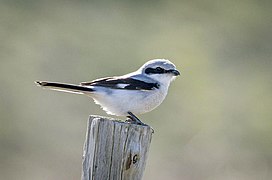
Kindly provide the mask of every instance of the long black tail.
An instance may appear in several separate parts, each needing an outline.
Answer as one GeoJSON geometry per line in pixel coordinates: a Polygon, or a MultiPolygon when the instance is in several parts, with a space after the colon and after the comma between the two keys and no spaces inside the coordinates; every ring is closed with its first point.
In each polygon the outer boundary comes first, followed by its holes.
{"type": "Polygon", "coordinates": [[[68,84],[64,83],[53,82],[41,81],[36,81],[35,83],[40,86],[46,88],[53,90],[66,92],[80,94],[84,94],[93,92],[93,90],[92,88],[79,85],[68,84]]]}

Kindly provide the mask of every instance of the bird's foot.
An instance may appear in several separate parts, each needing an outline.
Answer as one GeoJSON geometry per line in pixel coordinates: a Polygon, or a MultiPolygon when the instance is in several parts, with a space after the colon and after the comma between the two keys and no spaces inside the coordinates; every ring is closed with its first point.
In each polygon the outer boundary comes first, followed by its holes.
{"type": "Polygon", "coordinates": [[[148,126],[148,125],[144,123],[132,113],[130,112],[128,112],[129,116],[127,116],[128,118],[126,122],[133,124],[135,124],[144,126],[148,126]]]}
{"type": "Polygon", "coordinates": [[[128,117],[126,121],[124,121],[130,124],[134,124],[139,125],[148,126],[148,125],[144,123],[138,119],[139,120],[136,120],[132,117],[130,116],[126,116],[128,117]]]}
{"type": "Polygon", "coordinates": [[[134,119],[130,116],[126,116],[128,117],[126,121],[125,122],[130,124],[134,124],[144,126],[149,126],[151,128],[152,132],[152,135],[154,133],[154,129],[150,126],[140,121],[140,122],[133,120],[134,119]]]}

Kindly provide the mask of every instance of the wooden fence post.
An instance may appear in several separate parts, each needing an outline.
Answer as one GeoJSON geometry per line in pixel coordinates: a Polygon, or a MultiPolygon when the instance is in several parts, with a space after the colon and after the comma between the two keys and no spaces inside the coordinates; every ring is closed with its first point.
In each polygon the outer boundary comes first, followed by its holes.
{"type": "Polygon", "coordinates": [[[104,117],[96,116],[90,116],[87,129],[86,138],[84,146],[82,176],[82,180],[139,180],[142,178],[145,167],[152,136],[153,130],[150,126],[143,126],[131,124],[104,117]]]}

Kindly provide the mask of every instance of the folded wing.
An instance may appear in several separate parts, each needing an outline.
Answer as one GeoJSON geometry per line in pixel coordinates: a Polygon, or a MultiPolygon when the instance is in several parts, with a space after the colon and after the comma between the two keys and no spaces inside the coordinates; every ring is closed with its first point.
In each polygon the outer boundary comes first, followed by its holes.
{"type": "Polygon", "coordinates": [[[121,78],[109,77],[107,78],[103,78],[99,79],[89,82],[82,82],[81,85],[84,86],[98,86],[110,88],[114,89],[133,90],[152,90],[160,88],[158,83],[151,83],[132,78],[121,78]]]}

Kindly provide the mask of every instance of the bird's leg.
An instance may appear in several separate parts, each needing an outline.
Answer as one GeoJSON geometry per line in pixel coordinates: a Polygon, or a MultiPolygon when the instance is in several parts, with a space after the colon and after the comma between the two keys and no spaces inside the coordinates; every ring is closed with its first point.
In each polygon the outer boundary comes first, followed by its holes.
{"type": "Polygon", "coordinates": [[[132,123],[145,126],[147,125],[145,124],[131,112],[130,111],[128,112],[129,116],[126,116],[129,118],[126,122],[132,123]]]}

